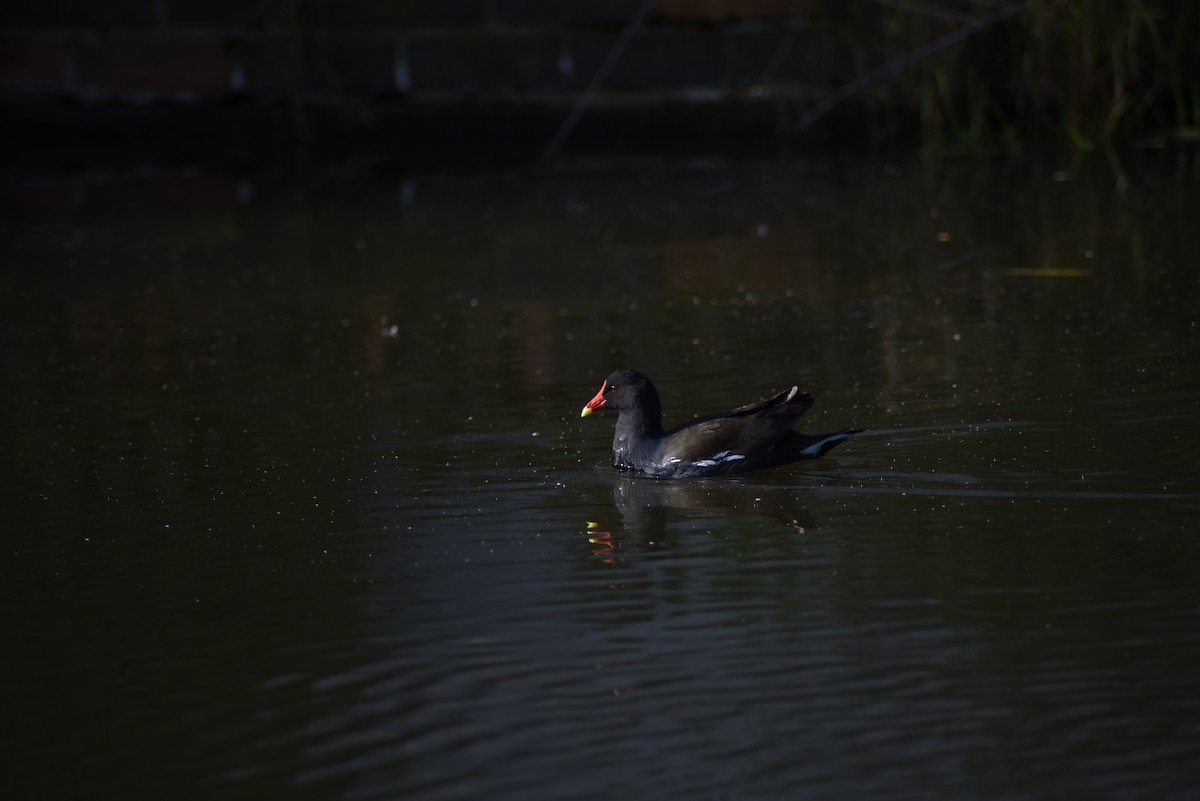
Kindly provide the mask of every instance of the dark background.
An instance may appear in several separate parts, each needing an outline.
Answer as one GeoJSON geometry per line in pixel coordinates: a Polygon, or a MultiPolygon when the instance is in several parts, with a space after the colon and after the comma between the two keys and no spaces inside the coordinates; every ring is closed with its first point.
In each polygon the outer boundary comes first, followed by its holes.
{"type": "Polygon", "coordinates": [[[1200,125],[1196,85],[1200,15],[1193,4],[1158,1],[1131,4],[1081,0],[878,2],[833,3],[792,0],[599,0],[580,3],[539,0],[243,0],[46,0],[6,3],[0,13],[0,111],[7,120],[0,133],[8,165],[198,161],[282,167],[351,155],[389,164],[483,164],[591,154],[760,155],[834,146],[913,147],[949,154],[1159,147],[1196,140],[1200,125]]]}

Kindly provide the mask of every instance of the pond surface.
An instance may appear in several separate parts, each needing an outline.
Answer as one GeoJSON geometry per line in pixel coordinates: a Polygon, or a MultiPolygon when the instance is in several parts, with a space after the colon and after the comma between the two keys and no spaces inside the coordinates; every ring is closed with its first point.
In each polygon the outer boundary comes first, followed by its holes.
{"type": "Polygon", "coordinates": [[[558,172],[372,174],[316,172],[304,183],[171,170],[7,179],[1,290],[3,544],[5,796],[10,798],[683,799],[1193,799],[1200,773],[1200,287],[1196,167],[1152,163],[1119,180],[1103,164],[1076,174],[1025,165],[776,164],[582,167],[558,172]],[[757,399],[797,383],[818,397],[807,430],[868,429],[823,459],[736,480],[656,481],[627,478],[607,467],[613,417],[578,414],[614,367],[639,368],[659,384],[668,424],[757,399]]]}

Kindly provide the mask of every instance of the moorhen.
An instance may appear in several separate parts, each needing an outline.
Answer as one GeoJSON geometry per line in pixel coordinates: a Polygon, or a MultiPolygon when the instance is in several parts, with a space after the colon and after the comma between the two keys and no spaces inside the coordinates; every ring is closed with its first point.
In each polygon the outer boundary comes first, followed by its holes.
{"type": "Polygon", "coordinates": [[[725,412],[702,417],[664,432],[658,392],[647,377],[633,370],[616,370],[605,381],[597,394],[581,411],[582,418],[604,408],[618,411],[613,444],[613,466],[619,469],[664,478],[741,475],[753,471],[820,456],[863,429],[848,429],[820,435],[806,435],[793,430],[793,425],[814,404],[814,398],[795,387],[767,399],[725,412]]]}

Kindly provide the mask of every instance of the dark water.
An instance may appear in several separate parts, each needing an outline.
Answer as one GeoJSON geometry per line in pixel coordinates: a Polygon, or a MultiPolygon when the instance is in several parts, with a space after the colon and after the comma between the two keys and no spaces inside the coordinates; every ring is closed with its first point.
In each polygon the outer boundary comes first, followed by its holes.
{"type": "Polygon", "coordinates": [[[1200,777],[1200,284],[1195,167],[1156,164],[1132,173],[1124,189],[1103,164],[1074,175],[1021,165],[710,165],[592,168],[547,174],[315,174],[307,184],[166,171],[7,180],[1,288],[3,538],[0,553],[6,798],[1192,799],[1200,777]],[[658,381],[670,421],[739,404],[797,383],[817,396],[810,429],[870,428],[823,460],[735,481],[658,482],[620,477],[606,468],[612,418],[577,413],[616,366],[640,368],[658,381]]]}

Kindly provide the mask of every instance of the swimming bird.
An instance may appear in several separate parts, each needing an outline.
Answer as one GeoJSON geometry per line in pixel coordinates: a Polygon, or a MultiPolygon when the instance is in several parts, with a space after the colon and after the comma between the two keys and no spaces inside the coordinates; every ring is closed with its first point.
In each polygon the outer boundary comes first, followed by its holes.
{"type": "Polygon", "coordinates": [[[663,478],[742,475],[754,471],[821,456],[862,429],[847,428],[827,434],[807,435],[793,429],[797,421],[814,403],[813,397],[794,386],[767,399],[725,412],[705,416],[664,431],[659,394],[650,379],[637,371],[622,369],[610,374],[594,397],[582,408],[582,418],[604,409],[618,412],[612,448],[612,465],[618,469],[663,478]]]}

